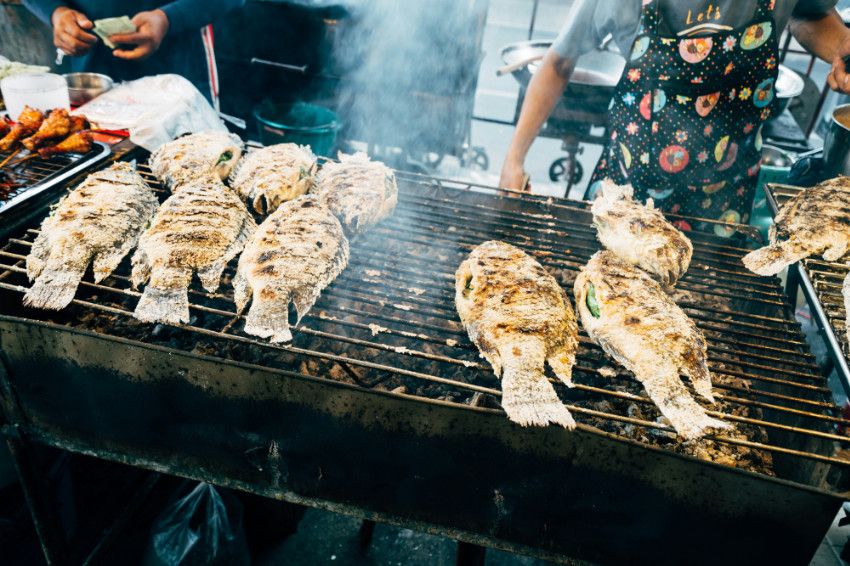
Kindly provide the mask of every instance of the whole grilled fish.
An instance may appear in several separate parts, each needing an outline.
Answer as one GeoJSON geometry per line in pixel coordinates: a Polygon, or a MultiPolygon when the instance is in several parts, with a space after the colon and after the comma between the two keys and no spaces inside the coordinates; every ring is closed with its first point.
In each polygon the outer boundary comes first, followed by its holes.
{"type": "Polygon", "coordinates": [[[181,137],[164,144],[151,153],[149,160],[150,168],[155,176],[173,191],[182,184],[195,179],[204,178],[211,173],[222,180],[227,178],[238,161],[243,151],[243,144],[239,136],[221,131],[207,131],[181,137]]]}
{"type": "Polygon", "coordinates": [[[335,216],[312,195],[305,195],[283,204],[262,223],[246,245],[240,258],[234,283],[234,297],[238,312],[242,312],[249,301],[252,303],[246,318],[245,332],[263,338],[271,337],[271,342],[286,342],[292,339],[288,320],[289,304],[294,304],[299,322],[314,304],[322,290],[340,274],[348,263],[349,247],[341,225],[335,216]]]}
{"type": "Polygon", "coordinates": [[[544,426],[551,422],[569,429],[575,428],[575,422],[544,374],[544,367],[547,361],[558,378],[568,386],[572,385],[572,370],[578,345],[578,330],[575,315],[564,291],[536,260],[512,245],[498,241],[488,241],[476,247],[458,269],[455,276],[457,310],[471,340],[501,379],[502,391],[502,406],[511,420],[524,426],[533,425],[544,426]]]}
{"type": "Polygon", "coordinates": [[[239,253],[257,225],[237,195],[222,184],[220,180],[210,175],[206,178],[187,182],[161,205],[150,226],[139,239],[138,247],[132,259],[132,281],[134,288],[148,282],[133,315],[143,322],[164,322],[173,324],[189,322],[188,287],[195,271],[206,291],[213,292],[217,291],[225,265],[239,253]]]}
{"type": "Polygon", "coordinates": [[[130,164],[121,162],[90,175],[76,188],[61,200],[51,215],[46,218],[27,258],[27,275],[34,283],[24,296],[24,304],[37,308],[62,309],[70,303],[89,264],[93,262],[94,282],[99,282],[112,273],[126,254],[134,248],[146,224],[157,210],[158,201],[151,189],[130,164]]]}
{"type": "Polygon", "coordinates": [[[602,251],[595,254],[584,267],[575,282],[574,289],[577,310],[588,335],[610,355],[630,370],[643,385],[652,400],[681,436],[688,439],[699,437],[710,428],[730,428],[727,424],[710,417],[691,396],[679,377],[680,372],[688,376],[698,394],[710,401],[714,402],[709,370],[706,362],[707,348],[704,337],[695,325],[670,298],[659,284],[643,271],[620,259],[612,251],[602,251]]]}
{"type": "Polygon", "coordinates": [[[633,200],[633,189],[631,185],[620,186],[605,180],[601,192],[592,205],[593,221],[600,242],[624,261],[641,268],[667,287],[672,287],[689,267],[693,251],[692,243],[684,234],[666,220],[663,214],[655,209],[652,199],[648,199],[645,206],[633,200]]]}
{"type": "Polygon", "coordinates": [[[760,275],[774,275],[787,266],[812,255],[821,255],[825,261],[838,261],[850,251],[850,177],[837,177],[802,191],[785,204],[777,215],[769,234],[771,244],[745,255],[742,262],[750,270],[760,275]]]}
{"type": "Polygon", "coordinates": [[[345,154],[339,153],[339,162],[330,162],[324,165],[317,177],[314,191],[322,202],[338,217],[348,233],[354,235],[365,231],[391,214],[397,203],[398,191],[394,173],[382,163],[370,160],[365,153],[345,154]]]}
{"type": "Polygon", "coordinates": [[[230,184],[258,213],[272,213],[284,202],[305,194],[311,187],[317,167],[316,157],[308,147],[290,143],[269,146],[247,153],[238,163],[231,175],[230,184]]]}

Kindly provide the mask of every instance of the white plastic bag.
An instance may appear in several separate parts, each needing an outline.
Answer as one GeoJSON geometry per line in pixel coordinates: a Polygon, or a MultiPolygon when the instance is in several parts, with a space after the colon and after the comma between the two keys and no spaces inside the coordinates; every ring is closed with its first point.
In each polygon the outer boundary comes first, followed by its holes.
{"type": "Polygon", "coordinates": [[[122,83],[79,108],[77,112],[85,115],[91,122],[104,129],[127,129],[130,133],[130,141],[151,151],[183,134],[212,130],[227,131],[215,110],[197,89],[184,77],[172,73],[147,77],[122,83]]]}

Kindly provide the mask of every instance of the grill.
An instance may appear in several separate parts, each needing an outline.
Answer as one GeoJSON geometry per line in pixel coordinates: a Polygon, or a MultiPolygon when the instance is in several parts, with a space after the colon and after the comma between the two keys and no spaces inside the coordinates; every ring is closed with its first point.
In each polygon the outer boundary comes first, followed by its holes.
{"type": "MultiPolygon", "coordinates": [[[[105,158],[111,153],[108,145],[96,141],[88,153],[84,154],[59,154],[46,158],[36,157],[16,165],[17,157],[13,157],[8,165],[0,168],[0,183],[13,182],[16,186],[10,191],[0,190],[0,214],[29,198],[69,179],[84,169],[105,158]]],[[[0,152],[0,162],[4,162],[13,152],[0,152]]]]}
{"type": "MultiPolygon", "coordinates": [[[[130,289],[128,260],[103,284],[83,283],[72,306],[61,314],[26,310],[19,303],[26,286],[24,261],[41,219],[5,238],[0,253],[0,335],[9,388],[17,403],[5,411],[33,440],[106,458],[547,558],[578,557],[606,562],[642,556],[655,561],[746,561],[755,557],[809,560],[840,506],[847,461],[839,452],[850,440],[839,432],[849,421],[835,414],[827,388],[776,280],[754,276],[741,266],[745,238],[723,239],[695,233],[693,265],[677,287],[676,299],[708,338],[710,363],[720,403],[710,414],[736,424],[738,431],[682,446],[630,374],[620,370],[582,333],[572,390],[553,383],[580,425],[574,433],[555,428],[523,429],[509,422],[498,407],[499,385],[468,340],[453,309],[453,272],[469,250],[486,239],[503,239],[532,253],[569,289],[578,270],[598,248],[586,204],[531,196],[507,197],[486,186],[399,172],[399,206],[391,218],[352,244],[350,267],[323,294],[288,345],[271,345],[243,334],[231,300],[229,267],[219,293],[190,289],[192,320],[182,327],[138,325],[130,315],[140,294],[130,289]]],[[[163,192],[146,169],[139,168],[149,182],[163,192]]]]}
{"type": "MultiPolygon", "coordinates": [[[[796,297],[797,289],[801,288],[813,314],[822,330],[827,343],[831,361],[838,373],[845,391],[850,395],[850,347],[845,328],[846,316],[842,292],[843,281],[850,269],[849,264],[827,262],[819,258],[809,258],[789,268],[789,280],[786,286],[789,297],[796,297]]],[[[768,184],[766,192],[768,202],[775,216],[785,203],[805,188],[781,184],[768,184]]]]}

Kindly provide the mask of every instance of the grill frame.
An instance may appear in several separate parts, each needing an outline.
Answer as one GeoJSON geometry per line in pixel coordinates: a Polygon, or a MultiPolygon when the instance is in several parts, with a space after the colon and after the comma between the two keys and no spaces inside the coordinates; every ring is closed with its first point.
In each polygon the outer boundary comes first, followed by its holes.
{"type": "MultiPolygon", "coordinates": [[[[805,298],[825,338],[830,359],[838,373],[842,385],[846,394],[850,397],[850,345],[844,328],[846,313],[842,313],[841,281],[845,277],[850,266],[827,262],[819,258],[808,258],[789,267],[786,292],[792,300],[796,298],[798,288],[802,290],[805,298]],[[834,293],[827,292],[827,287],[834,285],[829,279],[838,279],[838,291],[834,293]],[[829,306],[833,299],[840,303],[837,308],[829,306]]],[[[805,187],[778,183],[767,183],[765,193],[773,216],[777,215],[781,207],[792,197],[805,189],[805,187]]]]}
{"type": "MultiPolygon", "coordinates": [[[[634,559],[635,552],[658,563],[697,555],[708,561],[744,562],[757,556],[809,560],[843,501],[840,495],[794,482],[715,464],[630,440],[582,425],[573,434],[557,429],[523,429],[507,421],[501,411],[347,385],[321,376],[307,376],[265,366],[207,356],[33,319],[33,311],[4,307],[0,320],[0,340],[8,385],[5,410],[21,433],[38,442],[143,467],[437,533],[472,542],[562,561],[569,556],[601,561],[634,559]],[[623,484],[639,493],[627,501],[650,507],[644,513],[622,518],[623,484]],[[450,478],[462,486],[437,496],[415,490],[419,479],[432,487],[445,485],[450,478]],[[610,547],[610,541],[625,532],[644,532],[648,523],[664,528],[641,540],[627,539],[610,547]],[[342,461],[361,483],[356,487],[320,471],[338,468],[342,461]],[[542,501],[565,512],[536,518],[526,513],[542,501]],[[291,478],[281,478],[280,446],[292,447],[287,465],[291,478]],[[606,533],[609,548],[594,542],[593,533],[606,533]],[[209,419],[224,414],[230,426],[217,425],[209,419]],[[712,534],[695,544],[692,534],[703,530],[712,534]],[[388,455],[377,455],[375,446],[390,447],[388,455]],[[136,400],[155,398],[140,411],[136,400]],[[717,540],[730,541],[722,550],[714,548],[717,540]],[[492,465],[495,460],[507,466],[503,471],[492,465]],[[237,407],[222,411],[224,401],[237,407]],[[307,482],[308,472],[321,479],[307,482]],[[578,493],[578,485],[594,494],[578,493]]],[[[589,218],[585,204],[535,197],[499,200],[499,216],[514,219],[494,226],[512,233],[536,232],[517,223],[552,224],[550,237],[558,237],[559,217],[513,213],[531,206],[589,218]]],[[[782,318],[747,314],[751,332],[764,325],[764,340],[777,342],[770,335],[790,336],[794,326],[782,290],[772,281],[749,276],[740,270],[732,274],[751,283],[756,303],[782,313],[782,318]]],[[[399,173],[401,184],[418,182],[421,191],[464,189],[471,202],[495,203],[491,187],[399,173]]],[[[789,369],[776,370],[785,377],[773,384],[756,362],[742,374],[762,380],[767,395],[799,378],[802,392],[824,378],[789,369]]],[[[716,246],[721,270],[746,251],[694,234],[695,247],[716,246]]],[[[792,348],[758,347],[791,360],[805,359],[804,368],[815,368],[799,339],[792,348]]],[[[823,409],[823,419],[834,424],[850,424],[827,414],[825,404],[808,399],[805,412],[823,409]]],[[[831,472],[820,460],[799,471],[802,476],[825,476],[831,472]]],[[[411,212],[403,206],[380,232],[386,233],[411,212]]],[[[5,280],[9,273],[0,276],[3,297],[21,295],[5,280]]],[[[470,384],[482,393],[498,392],[492,380],[486,385],[470,384]]],[[[793,417],[812,417],[789,412],[789,435],[798,434],[793,417]]],[[[704,291],[729,297],[734,288],[704,291]]],[[[259,342],[243,336],[245,347],[259,348],[259,342]]],[[[780,394],[766,398],[772,405],[784,401],[780,394]]],[[[570,226],[591,235],[590,226],[570,226]]],[[[592,235],[581,246],[597,246],[592,235]]],[[[682,286],[694,284],[687,275],[682,286]]]]}

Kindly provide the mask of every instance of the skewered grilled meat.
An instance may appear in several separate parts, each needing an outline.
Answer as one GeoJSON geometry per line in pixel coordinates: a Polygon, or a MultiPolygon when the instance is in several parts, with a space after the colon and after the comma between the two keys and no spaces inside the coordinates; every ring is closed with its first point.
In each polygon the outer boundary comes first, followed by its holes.
{"type": "Polygon", "coordinates": [[[620,186],[606,180],[603,184],[601,193],[592,204],[593,221],[600,242],[624,261],[641,268],[667,287],[672,287],[689,267],[693,251],[692,243],[684,234],[666,220],[662,213],[655,209],[651,198],[645,206],[633,200],[633,189],[631,185],[620,186]]]}
{"type": "Polygon", "coordinates": [[[544,367],[547,362],[561,381],[570,387],[578,342],[578,331],[575,316],[565,293],[550,274],[536,261],[518,248],[500,241],[489,241],[476,247],[455,273],[457,310],[471,340],[501,379],[502,389],[502,406],[511,420],[524,426],[554,423],[570,429],[574,428],[575,422],[544,374],[544,367]]]}
{"type": "Polygon", "coordinates": [[[689,439],[701,436],[710,428],[730,428],[727,424],[710,417],[692,397],[678,375],[682,372],[689,377],[697,393],[713,403],[709,369],[706,362],[707,350],[705,338],[696,326],[649,275],[620,259],[612,251],[602,251],[595,254],[581,271],[574,285],[576,307],[588,335],[610,355],[632,372],[662,413],[682,437],[689,439]]]}
{"type": "Polygon", "coordinates": [[[213,174],[221,180],[226,179],[242,154],[243,144],[239,136],[219,131],[209,131],[184,136],[162,145],[150,155],[149,164],[153,173],[173,191],[181,184],[213,174]]]}
{"type": "Polygon", "coordinates": [[[4,137],[10,130],[11,128],[11,124],[4,118],[0,118],[0,138],[4,137]]]}
{"type": "Polygon", "coordinates": [[[52,110],[40,125],[37,131],[31,136],[22,140],[21,143],[27,149],[32,151],[53,140],[67,136],[71,128],[71,120],[68,111],[60,108],[52,110]]]}
{"type": "Polygon", "coordinates": [[[231,175],[231,186],[259,213],[272,213],[283,203],[306,193],[311,188],[317,165],[315,156],[308,147],[287,143],[269,146],[250,152],[241,159],[231,175]]]}
{"type": "Polygon", "coordinates": [[[0,140],[0,151],[6,151],[12,148],[15,143],[24,138],[33,134],[38,130],[44,119],[43,113],[36,109],[26,106],[19,116],[17,121],[7,134],[0,140]]]}
{"type": "Polygon", "coordinates": [[[156,210],[158,202],[152,190],[128,163],[116,163],[109,168],[89,175],[83,183],[61,200],[56,209],[43,221],[40,232],[27,259],[27,275],[34,283],[24,297],[24,305],[47,309],[62,309],[70,303],[89,263],[93,262],[94,281],[99,282],[112,273],[126,254],[134,247],[143,229],[156,210]]]}
{"type": "Polygon", "coordinates": [[[235,193],[223,185],[219,179],[208,174],[206,178],[198,179],[185,183],[161,205],[150,226],[139,239],[138,247],[132,259],[132,282],[135,287],[147,282],[144,292],[135,310],[134,317],[145,322],[165,322],[173,324],[189,321],[188,288],[195,270],[205,290],[212,292],[218,289],[222,273],[227,263],[238,254],[257,226],[242,202],[235,193]]]}
{"type": "Polygon", "coordinates": [[[338,217],[348,233],[354,235],[365,231],[391,214],[397,204],[398,190],[393,172],[382,163],[369,160],[365,153],[345,154],[339,153],[339,163],[328,163],[324,165],[317,177],[314,191],[322,202],[338,217]]]}
{"type": "Polygon", "coordinates": [[[93,143],[93,137],[91,131],[79,131],[73,133],[66,138],[55,145],[39,148],[38,153],[40,157],[47,158],[53,155],[64,153],[78,153],[82,154],[90,151],[93,143]]]}
{"type": "Polygon", "coordinates": [[[90,124],[86,117],[81,115],[70,115],[70,131],[71,133],[90,129],[90,124]]]}
{"type": "Polygon", "coordinates": [[[246,245],[240,258],[234,283],[234,296],[238,312],[242,312],[250,299],[252,303],[246,318],[245,332],[263,338],[271,337],[271,342],[286,342],[292,339],[288,320],[289,304],[294,303],[298,322],[309,311],[322,291],[340,274],[347,264],[349,252],[348,242],[338,219],[312,195],[306,195],[283,204],[262,223],[246,245]]]}
{"type": "Polygon", "coordinates": [[[839,177],[821,183],[798,194],[783,206],[770,229],[769,236],[771,244],[747,254],[743,259],[744,266],[758,275],[774,275],[789,265],[810,256],[819,254],[827,261],[838,261],[850,251],[850,177],[839,177]]]}

